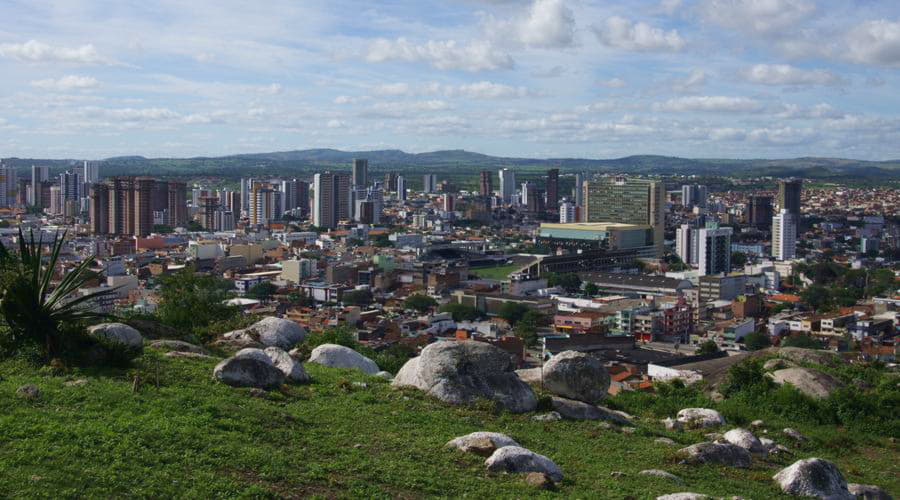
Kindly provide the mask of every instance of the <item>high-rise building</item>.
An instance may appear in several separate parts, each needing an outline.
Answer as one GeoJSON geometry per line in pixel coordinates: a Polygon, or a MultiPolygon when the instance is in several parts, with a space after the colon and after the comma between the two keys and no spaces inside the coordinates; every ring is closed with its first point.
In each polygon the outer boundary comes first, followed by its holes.
{"type": "Polygon", "coordinates": [[[242,202],[241,209],[245,213],[249,212],[250,196],[250,192],[253,180],[249,178],[243,179],[242,177],[240,186],[241,204],[242,202]]]}
{"type": "Polygon", "coordinates": [[[217,230],[216,221],[216,213],[220,207],[219,199],[216,197],[206,196],[201,198],[200,203],[200,223],[203,228],[212,231],[217,230]]]}
{"type": "Polygon", "coordinates": [[[110,230],[109,222],[110,210],[110,199],[109,186],[101,183],[90,184],[89,194],[90,192],[89,218],[90,218],[91,233],[100,235],[109,234],[110,230]]]}
{"type": "Polygon", "coordinates": [[[368,186],[368,163],[366,159],[354,159],[352,162],[352,185],[357,188],[363,188],[368,186]]]}
{"type": "Polygon", "coordinates": [[[139,177],[134,180],[134,194],[133,198],[134,214],[133,234],[137,236],[145,236],[151,234],[153,227],[153,211],[152,203],[153,193],[156,182],[153,178],[139,177]]]}
{"type": "Polygon", "coordinates": [[[395,183],[397,195],[397,199],[400,201],[405,201],[407,198],[405,176],[397,176],[395,183]]]}
{"type": "Polygon", "coordinates": [[[298,206],[297,193],[297,179],[285,180],[281,181],[280,189],[282,194],[282,211],[285,212],[292,210],[298,206]]]}
{"type": "Polygon", "coordinates": [[[795,233],[795,239],[799,236],[801,212],[802,180],[782,180],[778,182],[778,190],[776,211],[786,210],[792,215],[794,215],[795,233]]]}
{"type": "Polygon", "coordinates": [[[215,231],[230,231],[235,229],[235,220],[234,213],[230,210],[220,210],[215,211],[213,225],[215,231]]]}
{"type": "Polygon", "coordinates": [[[576,173],[575,178],[574,198],[576,207],[584,207],[584,173],[578,172],[580,173],[576,173]]]}
{"type": "Polygon", "coordinates": [[[52,185],[50,188],[50,198],[49,213],[53,215],[59,215],[63,213],[62,199],[61,194],[60,186],[56,185],[52,185]]]}
{"type": "Polygon", "coordinates": [[[717,223],[713,223],[704,228],[697,230],[698,250],[697,259],[700,276],[724,273],[728,274],[731,270],[731,245],[732,227],[719,228],[717,223]]]}
{"type": "Polygon", "coordinates": [[[109,233],[116,235],[126,235],[133,234],[133,178],[125,177],[114,177],[108,181],[109,191],[109,233]]]}
{"type": "Polygon", "coordinates": [[[767,196],[755,195],[750,197],[747,206],[747,211],[746,222],[750,225],[762,229],[767,229],[771,227],[773,213],[772,196],[767,196]]]}
{"type": "Polygon", "coordinates": [[[151,210],[154,212],[165,212],[168,208],[168,183],[161,181],[154,181],[151,197],[151,210]]]}
{"type": "Polygon", "coordinates": [[[310,209],[310,200],[309,196],[310,186],[309,182],[297,180],[296,183],[296,206],[300,211],[301,218],[305,218],[309,217],[310,209]]]}
{"type": "Polygon", "coordinates": [[[442,210],[445,212],[453,212],[455,209],[455,201],[453,193],[444,193],[442,196],[442,210]]]}
{"type": "Polygon", "coordinates": [[[100,182],[100,167],[99,163],[95,162],[84,161],[81,174],[84,184],[95,184],[100,182]]]}
{"type": "Polygon", "coordinates": [[[188,217],[187,204],[187,188],[186,183],[171,181],[167,183],[167,208],[168,224],[172,227],[182,227],[186,225],[188,217]]]}
{"type": "Polygon", "coordinates": [[[772,228],[772,255],[775,260],[783,261],[796,258],[797,226],[798,216],[791,213],[786,209],[782,209],[773,217],[772,228]]]}
{"type": "Polygon", "coordinates": [[[702,185],[682,185],[682,205],[689,208],[697,207],[706,208],[708,199],[708,191],[706,186],[702,185]]]}
{"type": "Polygon", "coordinates": [[[337,227],[339,221],[350,219],[350,199],[350,177],[343,174],[327,172],[314,175],[314,182],[313,225],[318,227],[332,229],[337,227]]]}
{"type": "Polygon", "coordinates": [[[17,182],[16,204],[23,207],[30,204],[31,189],[30,185],[30,181],[26,178],[19,178],[17,182]]]}
{"type": "Polygon", "coordinates": [[[519,195],[519,204],[523,206],[527,206],[529,197],[531,193],[530,192],[536,188],[534,185],[527,181],[521,184],[521,189],[519,195]]]}
{"type": "Polygon", "coordinates": [[[559,198],[559,169],[551,169],[547,171],[546,192],[546,208],[551,212],[555,212],[558,210],[559,198]]]}
{"type": "Polygon", "coordinates": [[[683,224],[676,229],[676,253],[685,265],[694,265],[696,262],[696,253],[692,244],[695,238],[694,233],[696,230],[689,224],[683,224]]]}
{"type": "Polygon", "coordinates": [[[400,175],[396,172],[387,172],[384,176],[384,182],[385,190],[389,192],[398,191],[397,180],[400,175]]]}
{"type": "Polygon", "coordinates": [[[356,204],[355,213],[355,221],[364,224],[376,224],[375,219],[375,203],[371,200],[358,200],[356,204]]]}
{"type": "Polygon", "coordinates": [[[59,183],[61,200],[60,199],[60,204],[63,208],[68,200],[78,200],[82,197],[84,185],[81,173],[77,171],[68,171],[61,174],[59,183]]]}
{"type": "Polygon", "coordinates": [[[425,174],[423,177],[423,192],[428,193],[433,193],[436,191],[437,183],[437,178],[436,174],[425,174]]]}
{"type": "Polygon", "coordinates": [[[479,194],[484,197],[491,196],[493,191],[492,176],[492,171],[484,170],[480,172],[479,194]]]}
{"type": "Polygon", "coordinates": [[[585,202],[583,220],[587,222],[609,222],[650,225],[653,231],[653,239],[658,258],[662,256],[664,240],[665,212],[664,208],[665,190],[664,185],[660,182],[636,178],[612,177],[596,181],[585,182],[585,202]]]}
{"type": "Polygon", "coordinates": [[[16,168],[12,166],[0,164],[0,207],[14,207],[16,203],[18,185],[16,168]]]}
{"type": "Polygon", "coordinates": [[[499,170],[500,188],[501,199],[504,204],[513,204],[516,191],[515,171],[506,168],[499,170]]]}
{"type": "Polygon", "coordinates": [[[268,225],[271,221],[276,219],[278,200],[276,195],[278,192],[269,186],[258,183],[253,186],[250,195],[249,221],[251,225],[268,225]]]}
{"type": "Polygon", "coordinates": [[[49,168],[46,166],[32,166],[32,180],[31,184],[32,192],[32,204],[38,208],[46,208],[49,206],[44,203],[44,198],[41,193],[42,183],[43,183],[49,180],[49,168]]]}
{"type": "Polygon", "coordinates": [[[569,223],[573,223],[577,222],[576,217],[577,212],[577,208],[575,204],[569,201],[563,201],[560,205],[560,217],[559,221],[564,224],[569,223]]]}

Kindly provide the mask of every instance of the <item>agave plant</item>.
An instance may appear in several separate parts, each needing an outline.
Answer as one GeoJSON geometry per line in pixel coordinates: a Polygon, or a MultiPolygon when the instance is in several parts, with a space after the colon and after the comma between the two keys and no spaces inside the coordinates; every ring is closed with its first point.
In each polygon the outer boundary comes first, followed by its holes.
{"type": "Polygon", "coordinates": [[[36,240],[33,231],[29,231],[29,238],[19,228],[19,251],[17,256],[0,243],[0,268],[3,274],[0,293],[0,310],[9,328],[13,346],[21,346],[29,341],[40,347],[48,359],[59,356],[63,343],[60,327],[86,320],[107,317],[88,308],[92,301],[115,293],[116,289],[103,290],[79,296],[75,292],[94,276],[89,269],[93,259],[86,259],[69,271],[55,287],[51,285],[51,279],[57,266],[60,253],[64,244],[65,232],[56,234],[49,245],[51,251],[45,256],[43,250],[43,234],[36,240]]]}

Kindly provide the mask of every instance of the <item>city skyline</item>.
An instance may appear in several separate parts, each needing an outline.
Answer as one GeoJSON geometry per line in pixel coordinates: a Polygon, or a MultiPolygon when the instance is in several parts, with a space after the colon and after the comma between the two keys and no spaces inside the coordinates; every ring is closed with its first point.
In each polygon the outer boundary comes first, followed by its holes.
{"type": "Polygon", "coordinates": [[[172,156],[218,155],[325,147],[360,150],[396,148],[416,152],[458,148],[500,156],[611,158],[641,153],[687,157],[778,158],[805,156],[833,156],[880,160],[900,157],[900,102],[892,91],[900,62],[900,7],[885,1],[854,5],[820,1],[672,0],[604,4],[588,1],[547,0],[474,2],[377,4],[346,2],[271,5],[270,9],[194,2],[189,5],[160,3],[139,7],[78,1],[52,6],[9,2],[0,8],[0,16],[17,21],[0,29],[0,69],[6,77],[0,84],[0,156],[98,159],[117,155],[172,156]]]}

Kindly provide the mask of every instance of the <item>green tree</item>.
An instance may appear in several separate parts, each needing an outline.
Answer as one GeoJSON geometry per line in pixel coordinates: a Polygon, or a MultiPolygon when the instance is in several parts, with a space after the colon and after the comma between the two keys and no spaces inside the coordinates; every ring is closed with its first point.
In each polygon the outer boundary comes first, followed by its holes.
{"type": "Polygon", "coordinates": [[[389,234],[385,233],[374,236],[376,237],[372,238],[372,242],[375,247],[384,248],[393,246],[393,242],[391,242],[389,238],[389,234]]]}
{"type": "Polygon", "coordinates": [[[361,307],[370,305],[373,301],[373,295],[371,291],[367,289],[360,289],[347,292],[344,292],[342,296],[342,302],[347,305],[352,305],[361,307]]]}
{"type": "Polygon", "coordinates": [[[461,321],[475,321],[482,317],[482,313],[474,307],[459,303],[451,302],[440,307],[439,311],[450,313],[454,321],[460,322],[461,321]]]}
{"type": "Polygon", "coordinates": [[[528,306],[520,303],[512,302],[505,302],[501,307],[498,313],[498,315],[509,323],[509,324],[514,326],[529,310],[528,306]]]}
{"type": "Polygon", "coordinates": [[[800,293],[802,302],[807,305],[810,309],[821,312],[828,310],[831,306],[832,301],[829,289],[824,286],[815,284],[808,287],[800,293]]]}
{"type": "Polygon", "coordinates": [[[712,340],[707,340],[700,344],[697,350],[697,354],[703,355],[708,354],[719,352],[719,348],[716,342],[712,340]]]}
{"type": "Polygon", "coordinates": [[[103,318],[107,315],[94,312],[90,307],[95,301],[117,293],[113,288],[76,296],[77,290],[95,277],[88,267],[94,262],[94,258],[87,258],[66,273],[55,287],[51,286],[51,281],[57,268],[60,253],[64,243],[65,233],[56,235],[49,245],[49,254],[44,256],[42,235],[37,239],[32,231],[27,239],[19,228],[18,238],[19,250],[18,255],[12,254],[0,243],[0,310],[9,329],[7,342],[11,350],[16,351],[30,344],[39,350],[46,360],[60,355],[68,342],[77,339],[64,338],[64,331],[71,331],[66,328],[85,320],[103,318]]]}
{"type": "Polygon", "coordinates": [[[433,308],[437,306],[436,300],[429,296],[421,294],[413,294],[406,298],[404,302],[404,307],[408,309],[413,309],[421,313],[429,312],[433,308]]]}
{"type": "Polygon", "coordinates": [[[160,224],[156,224],[152,226],[152,232],[159,234],[166,234],[171,233],[174,231],[172,227],[167,225],[160,224]]]}
{"type": "Polygon", "coordinates": [[[587,282],[584,288],[584,293],[586,297],[592,297],[596,296],[599,292],[599,288],[596,284],[592,282],[587,282]]]}
{"type": "Polygon", "coordinates": [[[750,351],[756,351],[771,346],[771,342],[767,334],[759,332],[752,332],[743,338],[743,342],[746,348],[750,351]]]}
{"type": "Polygon", "coordinates": [[[192,331],[196,327],[205,327],[211,323],[229,319],[239,314],[239,308],[224,304],[231,296],[231,283],[223,279],[214,276],[194,273],[194,267],[187,267],[180,271],[160,278],[160,302],[157,310],[157,314],[161,322],[173,327],[192,331]]]}
{"type": "Polygon", "coordinates": [[[810,349],[822,349],[823,347],[822,343],[807,335],[792,335],[794,336],[789,336],[782,339],[780,345],[782,347],[794,347],[810,349]]]}
{"type": "Polygon", "coordinates": [[[742,252],[733,252],[731,255],[731,262],[732,268],[738,268],[743,267],[747,263],[748,259],[746,254],[742,252]]]}
{"type": "Polygon", "coordinates": [[[549,287],[553,287],[558,286],[570,293],[578,292],[581,288],[582,282],[579,276],[574,273],[550,273],[547,277],[549,287]]]}
{"type": "Polygon", "coordinates": [[[264,301],[268,301],[278,291],[278,287],[272,283],[267,281],[263,281],[254,285],[253,285],[245,292],[245,296],[248,298],[264,301]]]}

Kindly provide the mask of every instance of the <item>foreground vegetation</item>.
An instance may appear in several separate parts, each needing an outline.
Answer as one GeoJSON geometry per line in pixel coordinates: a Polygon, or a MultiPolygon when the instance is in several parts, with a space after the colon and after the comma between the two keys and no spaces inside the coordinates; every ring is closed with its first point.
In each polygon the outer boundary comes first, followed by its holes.
{"type": "Polygon", "coordinates": [[[452,437],[479,430],[505,432],[528,448],[556,460],[567,476],[555,491],[540,494],[588,498],[647,498],[683,490],[721,496],[740,495],[750,498],[779,498],[772,474],[797,459],[816,455],[836,462],[850,481],[879,485],[896,494],[900,489],[900,452],[878,430],[820,423],[802,414],[785,415],[765,407],[740,406],[737,392],[721,403],[712,403],[698,390],[665,385],[658,395],[633,394],[611,399],[610,404],[641,416],[635,434],[625,434],[596,422],[536,422],[527,415],[496,414],[490,405],[450,407],[413,390],[393,390],[387,382],[356,372],[306,365],[314,381],[308,385],[288,386],[261,396],[214,382],[209,375],[216,361],[172,359],[149,349],[128,368],[41,368],[15,358],[0,362],[0,489],[17,497],[399,497],[409,498],[427,496],[524,497],[538,494],[518,477],[486,473],[481,458],[443,448],[452,437]],[[770,437],[796,450],[797,456],[769,458],[747,470],[710,466],[678,465],[674,450],[703,440],[702,432],[666,433],[656,419],[697,403],[720,408],[733,423],[744,424],[750,418],[765,418],[770,437]],[[685,486],[637,475],[641,469],[662,468],[684,479],[685,486]],[[812,439],[799,447],[782,437],[780,428],[795,427],[812,439]],[[15,396],[18,386],[35,383],[43,394],[34,401],[15,396]],[[659,435],[673,438],[679,446],[667,446],[653,442],[659,435]],[[86,378],[84,386],[65,384],[86,378]],[[621,478],[609,475],[613,470],[626,473],[621,478]]]}

